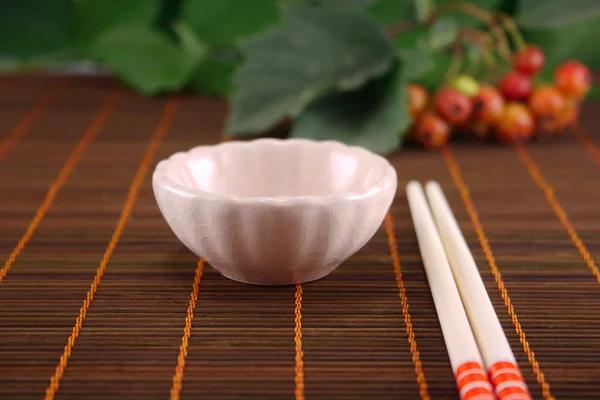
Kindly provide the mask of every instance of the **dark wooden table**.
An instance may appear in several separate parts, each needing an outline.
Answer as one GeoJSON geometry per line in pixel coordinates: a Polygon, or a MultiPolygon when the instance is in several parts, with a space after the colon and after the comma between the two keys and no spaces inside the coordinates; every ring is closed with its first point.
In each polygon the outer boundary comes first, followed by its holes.
{"type": "Polygon", "coordinates": [[[457,399],[457,392],[412,226],[404,190],[408,179],[437,180],[442,184],[478,262],[488,290],[533,396],[537,399],[600,399],[600,136],[600,103],[586,104],[580,127],[554,138],[537,141],[521,149],[506,145],[456,144],[442,153],[408,149],[390,156],[399,173],[399,189],[389,219],[367,245],[326,279],[296,287],[266,288],[231,282],[200,262],[179,243],[159,214],[149,181],[156,162],[174,152],[219,141],[227,106],[219,101],[194,97],[144,99],[119,88],[113,81],[104,79],[13,77],[0,80],[0,399],[293,399],[457,399]]]}

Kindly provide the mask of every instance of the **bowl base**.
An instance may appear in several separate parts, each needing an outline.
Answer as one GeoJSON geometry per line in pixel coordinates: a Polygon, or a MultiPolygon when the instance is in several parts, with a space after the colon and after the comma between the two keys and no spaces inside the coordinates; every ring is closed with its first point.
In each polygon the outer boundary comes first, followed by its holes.
{"type": "Polygon", "coordinates": [[[331,274],[334,270],[330,270],[323,273],[308,279],[286,282],[257,282],[245,279],[241,277],[234,277],[220,271],[217,271],[224,277],[233,281],[245,284],[253,285],[258,286],[270,286],[274,287],[281,286],[291,286],[317,281],[326,277],[331,274]]]}

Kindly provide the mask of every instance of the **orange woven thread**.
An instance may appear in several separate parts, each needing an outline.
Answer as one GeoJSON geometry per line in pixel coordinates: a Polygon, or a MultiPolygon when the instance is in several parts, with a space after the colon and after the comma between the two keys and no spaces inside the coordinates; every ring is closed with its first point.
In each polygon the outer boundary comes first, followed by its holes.
{"type": "Polygon", "coordinates": [[[2,160],[6,154],[14,145],[36,122],[45,111],[58,92],[58,86],[54,86],[46,92],[32,110],[28,112],[20,122],[8,135],[0,144],[0,160],[2,160]]]}
{"type": "Polygon", "coordinates": [[[398,251],[392,216],[389,211],[385,218],[385,228],[389,247],[394,269],[400,299],[402,307],[402,312],[408,336],[408,341],[416,375],[416,379],[419,386],[420,395],[423,400],[431,400],[430,396],[428,392],[428,385],[425,377],[420,359],[420,353],[419,353],[409,310],[409,305],[403,281],[400,259],[398,251]]]}
{"type": "Polygon", "coordinates": [[[124,206],[114,231],[106,249],[82,306],[62,355],[53,375],[50,379],[50,383],[46,390],[45,400],[53,400],[59,388],[60,381],[67,366],[68,360],[78,337],[88,310],[94,297],[105,271],[108,263],[124,229],[130,214],[137,199],[139,190],[142,185],[153,158],[162,140],[166,134],[171,121],[173,119],[178,103],[178,99],[174,98],[167,103],[163,116],[160,121],[140,163],[130,187],[124,206]]]}
{"type": "MultiPolygon", "coordinates": [[[[197,266],[192,292],[190,296],[190,301],[188,307],[183,336],[178,357],[178,363],[173,378],[173,382],[170,394],[170,400],[179,400],[182,387],[182,382],[184,374],[185,363],[188,353],[187,349],[192,327],[192,321],[194,317],[194,312],[196,305],[205,262],[203,259],[199,259],[197,266]]],[[[221,141],[226,142],[231,139],[226,135],[221,141]]]]}
{"type": "Polygon", "coordinates": [[[170,393],[170,400],[179,400],[182,387],[182,382],[184,374],[185,364],[188,352],[187,350],[188,344],[192,329],[192,321],[194,317],[194,312],[197,302],[200,283],[202,278],[205,261],[200,259],[197,265],[193,286],[187,311],[187,315],[185,321],[184,333],[182,337],[176,368],[170,393]]]}
{"type": "Polygon", "coordinates": [[[304,389],[304,368],[302,342],[302,313],[301,315],[303,289],[301,284],[296,284],[295,301],[295,308],[294,312],[295,316],[295,330],[294,328],[295,336],[294,340],[295,342],[295,367],[294,371],[295,375],[295,400],[305,400],[304,389]]]}
{"type": "Polygon", "coordinates": [[[579,124],[575,124],[571,129],[571,130],[577,137],[582,143],[586,149],[598,164],[600,165],[600,148],[591,138],[588,132],[579,124]]]}
{"type": "Polygon", "coordinates": [[[516,148],[521,160],[526,167],[532,179],[538,187],[544,194],[548,202],[570,237],[575,246],[588,267],[596,279],[600,284],[600,272],[587,248],[580,238],[570,220],[554,194],[553,188],[543,177],[537,165],[528,152],[522,144],[517,144],[516,148]]]}
{"type": "Polygon", "coordinates": [[[449,147],[443,149],[443,155],[453,181],[460,194],[461,198],[477,236],[502,298],[524,351],[535,375],[538,383],[541,387],[543,397],[547,400],[553,400],[554,398],[551,394],[550,385],[546,380],[533,351],[531,349],[516,313],[509,295],[504,283],[488,240],[478,216],[477,211],[471,198],[468,187],[462,176],[460,169],[449,147]]]}
{"type": "Polygon", "coordinates": [[[91,142],[98,133],[114,109],[118,96],[118,92],[114,91],[109,97],[79,141],[64,164],[57,177],[51,184],[47,192],[45,197],[23,235],[20,239],[8,258],[0,272],[0,285],[21,252],[27,244],[52,205],[58,192],[66,182],[91,142]]]}

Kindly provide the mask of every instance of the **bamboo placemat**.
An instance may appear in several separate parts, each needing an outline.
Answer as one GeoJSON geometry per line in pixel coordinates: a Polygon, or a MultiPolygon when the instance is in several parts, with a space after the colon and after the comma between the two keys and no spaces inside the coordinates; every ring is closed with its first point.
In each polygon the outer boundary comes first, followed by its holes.
{"type": "Polygon", "coordinates": [[[520,147],[458,143],[441,153],[407,149],[390,157],[399,174],[399,189],[388,219],[370,242],[326,279],[297,287],[265,288],[233,283],[201,263],[179,243],[159,214],[152,192],[150,176],[156,162],[174,152],[219,141],[227,106],[218,101],[193,97],[145,99],[129,93],[109,79],[18,77],[3,79],[0,94],[0,399],[430,399],[457,399],[456,388],[420,257],[403,187],[411,179],[440,181],[475,255],[488,290],[533,395],[537,399],[600,399],[600,275],[597,267],[600,248],[600,103],[586,104],[580,127],[557,137],[520,147]]]}

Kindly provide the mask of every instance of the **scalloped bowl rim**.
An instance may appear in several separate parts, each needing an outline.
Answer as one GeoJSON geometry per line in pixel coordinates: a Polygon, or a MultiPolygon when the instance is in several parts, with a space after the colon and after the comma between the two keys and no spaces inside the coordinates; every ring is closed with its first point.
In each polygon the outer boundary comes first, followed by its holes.
{"type": "Polygon", "coordinates": [[[243,203],[261,203],[270,202],[280,204],[288,204],[302,202],[330,202],[363,198],[375,192],[379,192],[396,184],[397,177],[396,170],[385,157],[359,146],[350,145],[334,140],[317,140],[297,138],[291,139],[260,138],[247,141],[228,141],[210,145],[199,145],[184,151],[177,152],[158,162],[153,173],[153,182],[157,179],[163,185],[167,185],[181,194],[189,196],[225,200],[243,203]],[[351,154],[355,152],[360,153],[376,162],[380,163],[384,169],[384,173],[374,181],[356,190],[342,191],[326,195],[273,196],[241,196],[207,191],[182,185],[169,178],[166,173],[168,166],[176,157],[189,156],[207,149],[217,151],[221,148],[233,146],[252,147],[262,145],[287,146],[309,145],[318,146],[329,146],[333,148],[341,149],[345,152],[351,154]]]}

